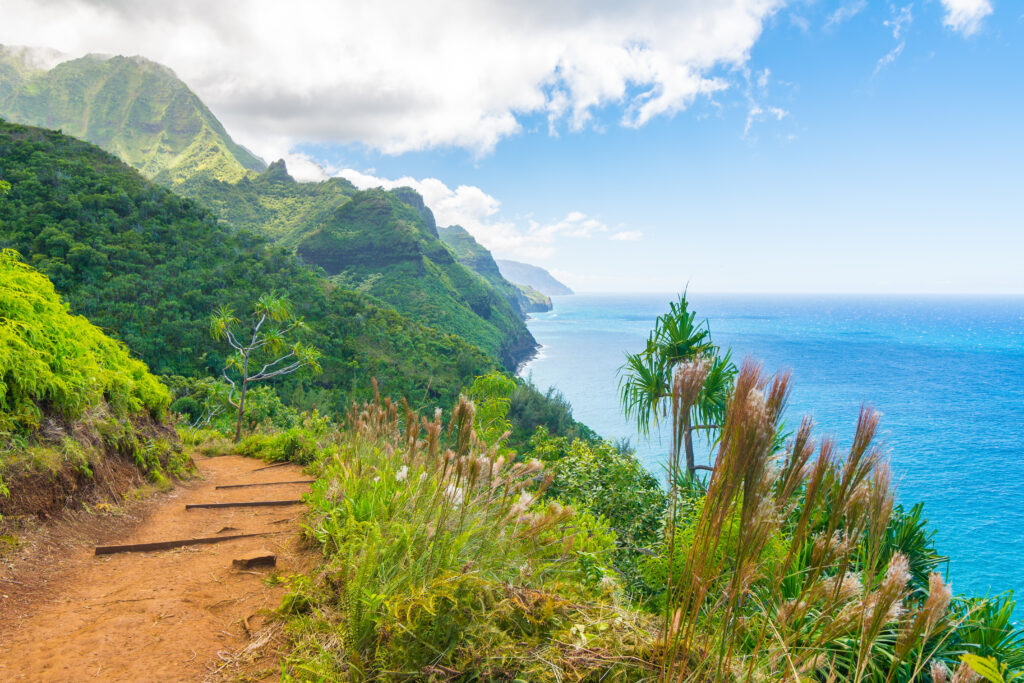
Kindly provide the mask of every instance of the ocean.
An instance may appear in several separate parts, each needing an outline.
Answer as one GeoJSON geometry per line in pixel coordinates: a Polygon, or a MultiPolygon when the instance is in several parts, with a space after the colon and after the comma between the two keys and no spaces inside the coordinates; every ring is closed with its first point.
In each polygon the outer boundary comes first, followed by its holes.
{"type": "MultiPolygon", "coordinates": [[[[819,435],[834,435],[842,446],[849,443],[861,405],[866,402],[882,413],[880,436],[890,455],[899,503],[923,501],[940,552],[950,557],[949,575],[956,593],[981,596],[1010,590],[1024,598],[1024,298],[704,295],[691,293],[687,299],[700,317],[708,319],[715,344],[732,349],[737,365],[748,355],[760,360],[767,371],[792,370],[793,386],[786,425],[795,428],[806,413],[814,418],[819,435]]],[[[577,295],[553,298],[554,311],[533,315],[527,324],[541,346],[539,354],[520,371],[542,389],[554,385],[571,402],[575,417],[608,439],[630,438],[643,464],[663,477],[668,438],[639,439],[634,426],[624,420],[617,392],[617,374],[626,353],[640,351],[657,316],[667,311],[672,295],[577,295]]]]}

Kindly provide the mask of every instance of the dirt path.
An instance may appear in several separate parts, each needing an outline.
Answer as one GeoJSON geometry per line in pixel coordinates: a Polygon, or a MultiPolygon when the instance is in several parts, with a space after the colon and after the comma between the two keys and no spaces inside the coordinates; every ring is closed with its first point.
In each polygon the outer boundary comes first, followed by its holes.
{"type": "MultiPolygon", "coordinates": [[[[299,547],[297,533],[302,506],[185,510],[187,503],[298,499],[309,485],[289,485],[215,490],[216,485],[305,479],[298,466],[288,465],[256,472],[263,462],[235,456],[196,459],[202,479],[182,486],[151,508],[142,521],[114,543],[137,543],[208,536],[274,531],[274,535],[168,550],[95,556],[92,547],[76,547],[60,568],[56,579],[47,582],[48,592],[18,601],[8,594],[8,609],[0,601],[0,681],[200,681],[211,678],[228,657],[248,646],[266,622],[260,611],[278,607],[285,588],[279,584],[268,587],[263,580],[272,572],[287,574],[307,568],[312,559],[299,547]],[[263,548],[277,554],[277,569],[234,570],[231,560],[263,548]]],[[[11,594],[15,585],[0,584],[0,593],[11,594]]],[[[272,678],[277,665],[272,660],[264,668],[272,678]]]]}

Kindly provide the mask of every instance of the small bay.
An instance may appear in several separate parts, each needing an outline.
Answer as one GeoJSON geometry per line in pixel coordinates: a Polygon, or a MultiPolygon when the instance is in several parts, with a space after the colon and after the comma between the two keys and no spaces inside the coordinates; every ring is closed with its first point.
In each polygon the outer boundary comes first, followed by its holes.
{"type": "MultiPolygon", "coordinates": [[[[1008,590],[1024,598],[1024,404],[1024,298],[718,295],[690,294],[691,309],[709,320],[714,342],[732,349],[737,365],[749,356],[761,361],[766,371],[791,370],[794,387],[786,425],[795,429],[803,415],[812,414],[819,435],[834,435],[842,446],[848,443],[862,402],[882,412],[881,438],[891,458],[899,503],[923,502],[941,552],[949,556],[954,592],[981,596],[1008,590]]],[[[661,477],[669,441],[656,435],[643,440],[623,417],[617,394],[617,373],[626,352],[640,351],[657,315],[666,312],[673,294],[589,295],[554,297],[554,311],[533,316],[528,326],[543,348],[521,371],[543,390],[554,385],[571,402],[575,417],[608,439],[630,438],[643,464],[661,477]]]]}

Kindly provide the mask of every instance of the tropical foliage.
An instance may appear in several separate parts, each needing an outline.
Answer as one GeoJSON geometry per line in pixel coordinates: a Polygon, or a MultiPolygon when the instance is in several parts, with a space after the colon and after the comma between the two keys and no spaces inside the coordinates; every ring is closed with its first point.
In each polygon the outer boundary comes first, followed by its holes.
{"type": "Polygon", "coordinates": [[[13,250],[0,252],[0,511],[34,512],[75,498],[78,489],[87,488],[95,473],[110,469],[109,459],[126,456],[154,480],[162,480],[166,471],[181,472],[186,464],[173,446],[173,435],[151,427],[165,417],[170,400],[169,392],[121,343],[110,338],[83,317],[71,315],[47,278],[24,263],[13,250]]]}
{"type": "Polygon", "coordinates": [[[286,296],[310,328],[307,342],[321,350],[323,373],[313,382],[309,377],[287,378],[276,387],[284,400],[326,392],[318,404],[321,411],[340,414],[350,399],[369,396],[367,378],[376,377],[385,389],[408,397],[417,406],[426,407],[455,399],[466,382],[497,364],[461,338],[419,325],[361,294],[328,283],[286,251],[269,247],[263,238],[218,224],[206,210],[148,181],[101,150],[58,133],[0,122],[0,177],[12,187],[0,200],[0,248],[17,248],[29,263],[48,276],[76,314],[82,315],[128,345],[155,373],[196,377],[219,375],[228,354],[208,333],[207,319],[222,305],[244,311],[265,291],[286,296]]]}
{"type": "Polygon", "coordinates": [[[296,581],[283,606],[293,647],[283,666],[284,680],[556,680],[560,679],[635,680],[639,673],[649,672],[653,646],[643,617],[620,606],[614,597],[616,581],[608,564],[615,536],[600,520],[542,496],[551,479],[539,461],[512,463],[475,433],[475,406],[464,399],[457,404],[446,427],[439,411],[430,421],[380,399],[351,408],[345,431],[337,436],[338,450],[313,464],[318,476],[310,501],[309,533],[323,552],[323,564],[311,578],[296,581]]]}
{"type": "Polygon", "coordinates": [[[684,412],[672,410],[673,437],[679,441],[674,446],[685,450],[687,475],[693,477],[697,469],[711,469],[696,464],[693,437],[694,432],[702,431],[712,443],[722,423],[726,404],[736,372],[729,350],[724,352],[712,343],[707,320],[698,321],[696,313],[690,310],[684,293],[676,302],[671,302],[669,312],[658,317],[642,352],[626,355],[626,361],[620,372],[620,397],[627,417],[635,418],[641,434],[649,434],[652,426],[668,413],[669,404],[674,392],[673,382],[675,370],[680,364],[706,359],[710,364],[696,401],[684,412]]]}
{"type": "Polygon", "coordinates": [[[214,338],[226,341],[235,352],[226,362],[221,374],[230,387],[227,398],[228,402],[237,409],[237,414],[234,441],[240,440],[246,397],[250,384],[288,375],[307,367],[315,373],[321,372],[319,351],[298,341],[291,341],[286,338],[294,332],[308,329],[302,319],[296,316],[286,298],[265,294],[255,303],[250,326],[245,328],[230,308],[222,307],[212,320],[211,331],[214,338]],[[238,398],[233,397],[237,390],[238,398]]]}

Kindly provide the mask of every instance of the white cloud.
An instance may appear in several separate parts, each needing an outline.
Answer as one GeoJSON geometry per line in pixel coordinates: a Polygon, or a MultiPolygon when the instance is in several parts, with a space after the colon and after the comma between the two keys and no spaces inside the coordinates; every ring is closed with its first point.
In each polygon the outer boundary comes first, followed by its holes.
{"type": "Polygon", "coordinates": [[[944,25],[967,36],[972,35],[978,31],[982,20],[993,12],[990,0],[942,0],[946,13],[943,21],[944,25]]]}
{"type": "Polygon", "coordinates": [[[854,2],[842,5],[830,14],[825,24],[825,28],[830,28],[843,23],[851,19],[864,10],[867,6],[867,0],[857,0],[854,2]]]}
{"type": "Polygon", "coordinates": [[[519,132],[523,115],[547,116],[551,130],[591,126],[597,109],[617,108],[622,126],[642,126],[655,117],[671,115],[731,85],[722,75],[746,63],[766,21],[785,0],[732,0],[728,2],[641,0],[632,3],[532,0],[361,1],[189,0],[178,2],[127,2],[123,0],[5,0],[0,43],[46,45],[76,56],[89,52],[140,54],[170,66],[205,100],[238,139],[265,156],[281,141],[361,143],[389,154],[440,147],[462,147],[483,155],[503,138],[519,132]]]}
{"type": "Polygon", "coordinates": [[[876,75],[882,70],[894,62],[902,52],[905,47],[905,41],[901,41],[888,53],[878,60],[876,64],[875,71],[876,75]]]}
{"type": "Polygon", "coordinates": [[[637,241],[643,238],[643,233],[639,231],[621,231],[611,235],[608,239],[618,241],[637,241]]]}
{"type": "Polygon", "coordinates": [[[743,134],[744,138],[749,137],[754,124],[763,119],[770,118],[780,121],[788,115],[788,111],[780,107],[763,103],[764,98],[768,98],[771,75],[770,69],[766,68],[756,74],[751,74],[749,70],[744,70],[744,76],[746,83],[744,94],[747,101],[747,117],[743,134]]]}
{"type": "Polygon", "coordinates": [[[910,26],[913,20],[912,11],[913,5],[912,3],[902,7],[891,6],[892,18],[882,22],[885,26],[891,28],[895,39],[900,40],[903,35],[904,29],[910,26]]]}
{"type": "Polygon", "coordinates": [[[899,41],[889,52],[878,60],[875,67],[874,74],[876,75],[883,69],[895,62],[905,49],[906,43],[904,37],[905,31],[913,21],[912,9],[913,3],[900,7],[891,4],[891,18],[883,22],[883,25],[891,29],[893,38],[899,41]]]}
{"type": "MultiPolygon", "coordinates": [[[[561,239],[585,239],[611,230],[604,223],[580,211],[572,211],[561,220],[551,223],[542,223],[529,219],[522,224],[499,218],[500,201],[476,186],[461,185],[453,189],[437,178],[417,179],[407,176],[396,179],[388,179],[351,169],[343,169],[335,174],[347,179],[361,189],[380,187],[387,189],[405,186],[414,188],[422,195],[426,204],[433,212],[438,226],[460,225],[473,235],[482,245],[494,252],[497,257],[518,257],[532,259],[545,259],[553,256],[561,239]]],[[[640,233],[627,231],[613,234],[609,239],[639,239],[640,233]]]]}

